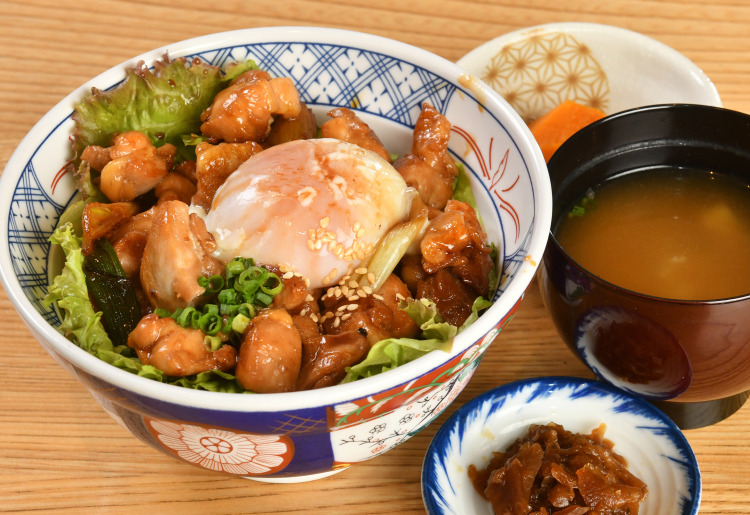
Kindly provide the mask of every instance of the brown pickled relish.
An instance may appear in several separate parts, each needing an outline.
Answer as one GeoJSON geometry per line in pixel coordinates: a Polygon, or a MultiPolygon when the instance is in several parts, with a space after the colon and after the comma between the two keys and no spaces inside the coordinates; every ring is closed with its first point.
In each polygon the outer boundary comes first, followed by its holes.
{"type": "Polygon", "coordinates": [[[492,504],[494,513],[504,515],[638,515],[640,502],[647,496],[647,485],[627,470],[626,460],[613,451],[614,444],[604,438],[606,427],[604,423],[587,435],[569,432],[560,425],[551,423],[546,425],[531,425],[525,435],[517,440],[505,452],[494,452],[489,464],[482,470],[471,464],[468,472],[475,489],[492,504]]]}

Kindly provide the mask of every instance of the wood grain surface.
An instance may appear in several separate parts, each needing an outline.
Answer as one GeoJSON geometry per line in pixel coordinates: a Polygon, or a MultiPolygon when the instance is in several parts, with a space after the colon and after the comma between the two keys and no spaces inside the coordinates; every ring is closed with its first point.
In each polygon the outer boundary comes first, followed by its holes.
{"type": "MultiPolygon", "coordinates": [[[[424,513],[420,487],[421,462],[431,439],[444,420],[462,404],[487,389],[514,380],[543,375],[591,376],[557,336],[541,302],[536,283],[532,283],[521,309],[489,351],[469,385],[454,404],[429,427],[394,450],[326,479],[303,484],[267,484],[215,474],[182,464],[140,443],[102,411],[82,386],[43,351],[23,325],[4,292],[0,292],[0,512],[41,513],[357,513],[424,513]]],[[[201,2],[90,0],[0,0],[0,169],[30,128],[57,102],[88,79],[129,58],[162,45],[200,35],[240,28],[280,25],[310,25],[354,29],[400,40],[426,49],[454,61],[488,39],[522,27],[557,21],[585,21],[616,25],[646,34],[683,52],[713,78],[726,107],[750,113],[750,3],[746,0],[683,1],[479,0],[334,0],[328,1],[298,0],[201,2]]],[[[703,484],[702,514],[750,514],[750,404],[730,418],[709,428],[685,431],[700,464],[703,484]]]]}

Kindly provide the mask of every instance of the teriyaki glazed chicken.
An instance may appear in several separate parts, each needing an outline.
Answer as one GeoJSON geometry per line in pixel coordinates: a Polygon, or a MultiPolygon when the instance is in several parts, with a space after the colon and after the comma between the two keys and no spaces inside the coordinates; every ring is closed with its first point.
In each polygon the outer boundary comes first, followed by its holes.
{"type": "Polygon", "coordinates": [[[498,276],[497,249],[489,242],[474,207],[467,178],[448,153],[450,121],[425,102],[413,132],[410,153],[392,156],[374,132],[351,108],[332,108],[319,124],[288,77],[272,77],[249,61],[220,69],[200,61],[163,58],[150,70],[142,63],[127,71],[127,79],[111,92],[96,91],[76,105],[73,168],[80,194],[63,213],[51,240],[65,252],[65,266],[53,280],[45,303],[56,306],[63,320],[60,330],[77,345],[115,366],[158,381],[211,391],[271,393],[321,388],[384,372],[436,349],[450,350],[453,337],[489,306],[498,276]]]}

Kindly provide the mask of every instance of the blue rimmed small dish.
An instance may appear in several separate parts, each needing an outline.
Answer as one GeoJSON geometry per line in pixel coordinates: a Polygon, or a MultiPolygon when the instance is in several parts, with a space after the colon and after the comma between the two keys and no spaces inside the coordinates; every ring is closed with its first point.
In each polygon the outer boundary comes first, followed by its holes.
{"type": "Polygon", "coordinates": [[[640,506],[640,515],[667,513],[690,515],[698,513],[701,496],[701,476],[695,455],[680,429],[660,411],[644,400],[632,396],[599,381],[568,377],[543,377],[510,383],[486,392],[461,407],[442,426],[429,446],[422,469],[422,496],[428,513],[432,515],[492,513],[492,507],[475,490],[468,476],[469,465],[474,464],[479,469],[486,467],[493,452],[505,450],[533,424],[557,423],[569,431],[588,434],[602,423],[606,424],[605,437],[614,443],[614,451],[627,460],[629,470],[646,483],[649,493],[640,506]]]}

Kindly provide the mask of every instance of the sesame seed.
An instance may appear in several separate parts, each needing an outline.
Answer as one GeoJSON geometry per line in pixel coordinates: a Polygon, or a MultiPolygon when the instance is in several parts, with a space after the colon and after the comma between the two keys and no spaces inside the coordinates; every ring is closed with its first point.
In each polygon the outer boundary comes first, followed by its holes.
{"type": "Polygon", "coordinates": [[[406,300],[404,296],[402,294],[398,293],[396,295],[397,300],[405,301],[406,300]]]}
{"type": "Polygon", "coordinates": [[[370,272],[367,276],[368,281],[372,284],[374,284],[376,280],[374,273],[370,272]]]}
{"type": "Polygon", "coordinates": [[[307,245],[310,250],[315,250],[314,248],[314,244],[313,240],[309,240],[311,239],[307,240],[307,245]]]}
{"type": "Polygon", "coordinates": [[[292,278],[294,276],[293,272],[289,271],[287,271],[287,272],[283,274],[282,279],[283,279],[287,280],[292,278]]]}
{"type": "Polygon", "coordinates": [[[328,225],[330,221],[330,218],[328,217],[324,217],[324,218],[320,220],[320,227],[322,228],[326,228],[328,225]]]}
{"type": "Polygon", "coordinates": [[[365,267],[360,267],[355,270],[355,272],[356,274],[363,275],[367,273],[367,268],[365,267]]]}
{"type": "Polygon", "coordinates": [[[357,309],[358,308],[358,304],[350,304],[346,306],[346,310],[351,311],[353,311],[357,309]]]}
{"type": "Polygon", "coordinates": [[[336,286],[334,290],[334,297],[339,297],[342,295],[342,291],[340,287],[338,286],[336,286]]]}
{"type": "Polygon", "coordinates": [[[349,282],[349,287],[355,289],[359,287],[359,283],[353,280],[349,282]]]}
{"type": "Polygon", "coordinates": [[[338,316],[334,321],[333,326],[334,328],[338,328],[340,324],[341,320],[338,316]]]}
{"type": "Polygon", "coordinates": [[[305,308],[300,311],[300,315],[303,316],[307,313],[308,309],[306,308],[305,308]]]}
{"type": "Polygon", "coordinates": [[[344,321],[350,318],[351,316],[351,314],[349,313],[345,313],[341,318],[342,321],[344,321]]]}
{"type": "Polygon", "coordinates": [[[363,288],[357,289],[357,292],[356,292],[359,297],[362,298],[367,296],[367,294],[363,288]]]}
{"type": "Polygon", "coordinates": [[[308,294],[306,298],[305,299],[306,302],[310,302],[314,301],[314,297],[313,299],[312,295],[308,294]]]}
{"type": "Polygon", "coordinates": [[[382,295],[376,294],[371,295],[376,299],[382,301],[384,300],[384,297],[382,295]]]}
{"type": "Polygon", "coordinates": [[[355,294],[356,295],[352,295],[348,297],[347,296],[347,300],[351,302],[354,302],[360,299],[360,297],[359,296],[355,294]]]}
{"type": "Polygon", "coordinates": [[[365,232],[364,228],[360,228],[356,233],[356,237],[358,238],[362,238],[364,236],[365,232]]]}
{"type": "Polygon", "coordinates": [[[340,290],[343,295],[346,296],[347,296],[349,292],[349,288],[345,285],[343,286],[342,286],[340,290]]]}
{"type": "Polygon", "coordinates": [[[314,313],[311,313],[311,318],[313,321],[317,323],[319,321],[319,317],[314,313]]]}
{"type": "Polygon", "coordinates": [[[362,288],[367,295],[368,293],[368,295],[373,293],[373,291],[371,287],[366,285],[362,287],[362,288]]]}

